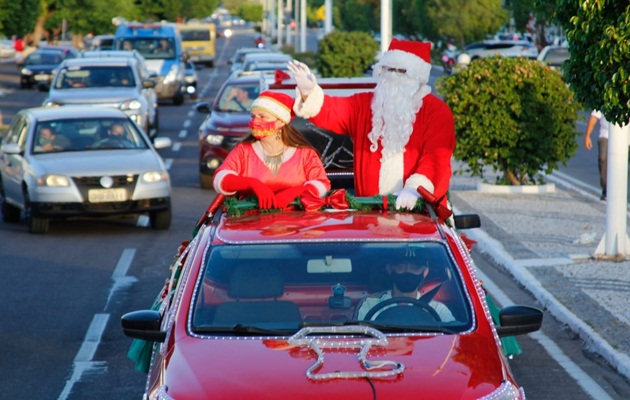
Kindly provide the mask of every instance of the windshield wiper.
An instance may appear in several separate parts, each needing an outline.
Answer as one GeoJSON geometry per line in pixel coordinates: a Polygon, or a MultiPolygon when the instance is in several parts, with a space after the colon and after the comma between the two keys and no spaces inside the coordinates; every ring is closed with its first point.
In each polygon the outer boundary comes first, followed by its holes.
{"type": "Polygon", "coordinates": [[[231,326],[209,326],[193,327],[193,331],[196,333],[233,333],[246,334],[269,335],[286,335],[294,333],[295,329],[287,329],[279,330],[267,329],[255,326],[249,325],[238,324],[231,326]]]}

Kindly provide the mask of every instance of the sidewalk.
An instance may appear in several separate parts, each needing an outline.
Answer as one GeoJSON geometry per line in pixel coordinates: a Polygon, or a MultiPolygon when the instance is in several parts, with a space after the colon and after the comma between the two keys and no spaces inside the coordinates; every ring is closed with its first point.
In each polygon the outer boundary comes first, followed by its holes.
{"type": "MultiPolygon", "coordinates": [[[[590,195],[565,184],[551,176],[546,181],[555,184],[555,191],[550,193],[500,194],[477,191],[477,185],[481,180],[470,176],[454,175],[451,181],[451,201],[457,213],[475,213],[480,215],[482,228],[465,231],[466,235],[478,242],[476,248],[510,273],[516,281],[539,300],[537,306],[545,309],[579,335],[589,348],[601,355],[623,376],[630,379],[630,308],[627,303],[630,290],[630,261],[616,262],[596,261],[592,256],[605,231],[606,205],[594,195],[590,195]]],[[[494,179],[486,176],[490,182],[494,179]]]]}

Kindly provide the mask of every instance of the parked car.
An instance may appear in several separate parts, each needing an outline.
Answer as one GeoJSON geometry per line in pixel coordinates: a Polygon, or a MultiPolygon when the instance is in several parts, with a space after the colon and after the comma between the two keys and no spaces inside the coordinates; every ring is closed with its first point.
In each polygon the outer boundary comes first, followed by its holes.
{"type": "Polygon", "coordinates": [[[49,229],[49,220],[55,219],[110,216],[132,214],[148,214],[152,229],[169,229],[171,221],[171,189],[169,175],[161,158],[155,149],[171,146],[169,138],[155,138],[153,146],[143,131],[122,111],[110,108],[69,106],[58,108],[33,108],[21,110],[13,120],[3,139],[0,149],[0,204],[4,222],[19,222],[22,212],[31,233],[46,233],[49,229]]]}
{"type": "Polygon", "coordinates": [[[570,58],[569,48],[566,46],[552,46],[550,45],[543,48],[540,53],[537,59],[546,65],[551,69],[556,69],[562,72],[562,67],[564,62],[570,58]]]}
{"type": "Polygon", "coordinates": [[[55,70],[63,60],[70,58],[74,58],[78,56],[78,51],[72,48],[47,46],[34,51],[25,58],[16,63],[20,72],[20,88],[25,88],[29,89],[35,85],[41,83],[45,85],[49,85],[55,70]]]}
{"type": "MultiPolygon", "coordinates": [[[[195,238],[182,244],[171,280],[158,310],[131,311],[121,318],[122,329],[127,336],[155,343],[147,379],[145,399],[287,399],[294,398],[343,400],[361,398],[404,399],[525,399],[525,392],[516,381],[501,347],[500,337],[538,331],[542,322],[542,310],[527,306],[505,306],[500,313],[501,327],[494,325],[475,266],[466,245],[456,230],[430,214],[383,210],[380,199],[372,203],[375,209],[359,210],[258,212],[242,202],[222,203],[216,199],[204,214],[195,238]],[[416,297],[394,297],[383,301],[393,286],[391,270],[398,265],[417,265],[416,297]]],[[[468,216],[455,224],[458,229],[480,226],[468,216]]]]}
{"type": "Polygon", "coordinates": [[[71,105],[79,105],[92,107],[98,105],[122,110],[152,137],[157,135],[157,99],[154,89],[156,82],[147,75],[141,64],[133,57],[82,57],[64,61],[60,66],[49,88],[41,86],[42,90],[50,90],[42,105],[46,107],[55,107],[71,105]]]}
{"type": "Polygon", "coordinates": [[[470,55],[472,61],[478,58],[488,57],[496,55],[507,57],[524,57],[534,59],[536,59],[538,55],[538,49],[534,44],[526,40],[488,40],[490,41],[478,42],[465,46],[465,52],[470,55]]]}

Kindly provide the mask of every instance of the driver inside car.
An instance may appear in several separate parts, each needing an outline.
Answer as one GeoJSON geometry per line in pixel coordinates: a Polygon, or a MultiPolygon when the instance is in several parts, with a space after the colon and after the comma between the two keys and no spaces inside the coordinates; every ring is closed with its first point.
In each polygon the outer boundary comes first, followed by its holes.
{"type": "Polygon", "coordinates": [[[401,299],[383,307],[370,316],[369,320],[375,320],[384,311],[391,308],[399,306],[412,306],[418,301],[423,303],[435,311],[439,317],[441,322],[450,322],[455,320],[454,316],[447,306],[442,303],[432,299],[423,299],[422,294],[419,289],[429,272],[429,267],[417,264],[417,262],[407,260],[397,263],[387,263],[386,270],[392,281],[392,288],[369,296],[362,300],[358,305],[356,316],[356,320],[365,320],[372,309],[379,306],[379,304],[391,299],[401,299]],[[405,299],[411,299],[406,302],[405,299]]]}

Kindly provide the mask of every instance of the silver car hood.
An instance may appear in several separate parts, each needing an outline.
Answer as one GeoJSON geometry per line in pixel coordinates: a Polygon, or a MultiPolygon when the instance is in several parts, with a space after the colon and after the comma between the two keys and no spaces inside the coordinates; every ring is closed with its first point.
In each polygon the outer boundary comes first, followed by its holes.
{"type": "Polygon", "coordinates": [[[87,104],[120,103],[127,100],[134,99],[139,99],[139,95],[135,88],[106,88],[81,88],[79,89],[64,89],[51,91],[51,92],[46,102],[51,101],[60,104],[87,104]]]}
{"type": "Polygon", "coordinates": [[[38,172],[42,174],[58,174],[76,177],[112,175],[138,174],[153,170],[161,171],[165,169],[158,155],[149,149],[131,149],[119,150],[97,150],[33,155],[32,157],[40,167],[38,172]]]}

